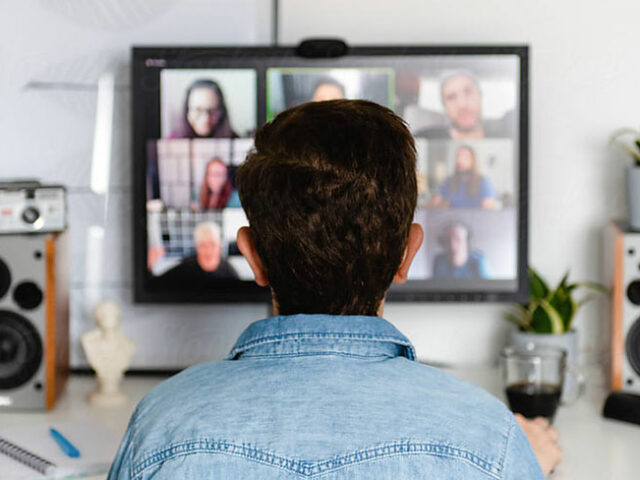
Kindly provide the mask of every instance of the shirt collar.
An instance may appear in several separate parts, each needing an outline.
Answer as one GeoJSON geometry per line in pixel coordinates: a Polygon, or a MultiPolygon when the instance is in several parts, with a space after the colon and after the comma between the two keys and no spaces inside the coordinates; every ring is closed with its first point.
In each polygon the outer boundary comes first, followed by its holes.
{"type": "Polygon", "coordinates": [[[336,354],[357,357],[392,357],[403,356],[411,360],[416,360],[415,350],[410,341],[389,322],[379,317],[369,316],[338,316],[319,314],[298,314],[286,316],[275,316],[254,322],[241,334],[227,359],[233,360],[245,357],[267,357],[336,354]]]}

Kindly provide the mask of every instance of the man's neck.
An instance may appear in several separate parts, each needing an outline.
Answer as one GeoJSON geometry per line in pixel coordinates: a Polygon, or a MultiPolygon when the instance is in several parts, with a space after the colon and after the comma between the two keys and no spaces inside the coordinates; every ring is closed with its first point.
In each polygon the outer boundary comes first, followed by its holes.
{"type": "MultiPolygon", "coordinates": [[[[278,316],[279,314],[279,307],[275,299],[272,294],[272,316],[278,316]]],[[[377,316],[382,318],[383,316],[383,312],[385,303],[385,299],[383,298],[377,310],[376,315],[377,316]]]]}

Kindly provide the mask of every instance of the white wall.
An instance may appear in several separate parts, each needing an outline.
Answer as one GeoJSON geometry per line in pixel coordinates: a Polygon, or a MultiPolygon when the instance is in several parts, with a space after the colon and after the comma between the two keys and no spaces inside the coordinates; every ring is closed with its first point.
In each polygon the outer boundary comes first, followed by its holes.
{"type": "Polygon", "coordinates": [[[129,58],[131,46],[172,44],[195,45],[264,44],[270,42],[269,3],[261,0],[28,0],[18,2],[0,1],[0,177],[39,177],[44,181],[68,185],[69,215],[72,245],[71,324],[73,366],[83,366],[87,364],[78,340],[81,334],[93,328],[91,313],[97,299],[116,299],[123,306],[123,330],[139,344],[133,367],[175,368],[201,361],[222,358],[230,349],[235,339],[250,322],[267,314],[265,305],[220,305],[214,306],[136,305],[132,304],[132,242],[131,145],[129,58]],[[103,72],[114,72],[116,76],[113,149],[109,191],[107,196],[92,194],[89,186],[96,108],[96,85],[103,72]],[[88,228],[92,225],[105,227],[104,256],[87,253],[88,228]]]}
{"type": "MultiPolygon", "coordinates": [[[[304,37],[333,36],[345,39],[351,44],[528,44],[530,48],[530,140],[530,263],[556,282],[569,266],[576,279],[601,279],[601,228],[609,217],[625,215],[623,168],[606,149],[607,136],[613,129],[626,125],[637,126],[639,121],[640,91],[637,86],[640,68],[637,58],[637,19],[640,14],[640,2],[621,0],[607,2],[570,0],[566,1],[540,0],[533,2],[507,0],[465,1],[451,2],[447,0],[378,2],[364,0],[309,2],[282,0],[281,43],[295,43],[304,37]]],[[[505,322],[500,318],[503,307],[484,305],[396,305],[387,306],[386,316],[415,342],[419,356],[430,360],[459,363],[490,362],[505,334],[505,322]]],[[[586,362],[604,360],[607,351],[606,318],[595,302],[579,313],[578,323],[582,334],[582,349],[586,362]]]]}
{"type": "MultiPolygon", "coordinates": [[[[269,3],[265,0],[23,0],[19,2],[0,2],[0,177],[35,176],[69,185],[74,254],[72,335],[76,339],[91,327],[90,309],[95,298],[116,298],[124,304],[125,330],[139,345],[135,367],[172,367],[224,356],[243,327],[267,313],[262,305],[186,306],[135,306],[131,304],[131,195],[129,190],[130,138],[127,50],[134,44],[264,44],[269,42],[269,3]],[[106,218],[103,213],[105,199],[89,192],[88,183],[95,111],[95,83],[104,70],[116,70],[118,86],[113,171],[106,218]],[[105,274],[97,283],[86,278],[86,227],[97,220],[107,227],[105,274]],[[40,89],[26,86],[32,81],[86,83],[88,90],[40,89]]],[[[510,0],[418,1],[324,0],[320,2],[281,0],[280,41],[288,45],[310,36],[339,36],[354,44],[529,44],[531,48],[530,262],[555,281],[568,266],[577,279],[598,279],[600,275],[600,230],[607,218],[624,214],[623,165],[613,162],[605,147],[608,133],[618,126],[637,125],[639,101],[637,47],[639,1],[516,1],[510,0]]],[[[502,305],[389,304],[385,315],[415,342],[419,356],[430,361],[450,363],[487,363],[493,361],[507,329],[501,317],[502,305]]],[[[601,361],[606,350],[604,319],[594,303],[579,315],[583,351],[588,361],[601,361]]],[[[76,341],[72,361],[77,367],[86,363],[76,341]]]]}

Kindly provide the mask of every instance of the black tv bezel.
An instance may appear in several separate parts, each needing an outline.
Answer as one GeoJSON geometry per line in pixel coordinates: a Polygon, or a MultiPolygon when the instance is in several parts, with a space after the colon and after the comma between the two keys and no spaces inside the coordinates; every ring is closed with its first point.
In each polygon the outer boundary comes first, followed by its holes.
{"type": "MultiPolygon", "coordinates": [[[[257,47],[235,46],[219,47],[197,46],[141,46],[132,48],[132,108],[133,140],[132,145],[133,187],[134,303],[238,303],[271,302],[270,290],[247,281],[226,282],[214,291],[202,291],[158,290],[147,268],[146,158],[146,145],[149,116],[145,110],[145,103],[153,93],[154,85],[146,85],[145,69],[150,67],[167,68],[211,68],[211,58],[225,58],[296,57],[309,62],[311,67],[314,59],[298,57],[296,47],[257,47]]],[[[517,290],[507,291],[480,290],[474,291],[414,291],[389,289],[387,301],[423,302],[526,302],[529,295],[528,268],[528,196],[529,130],[528,126],[529,110],[529,47],[525,45],[432,45],[428,46],[372,46],[350,47],[346,56],[393,56],[518,55],[520,68],[519,143],[519,182],[517,248],[517,290]]],[[[258,88],[257,101],[258,120],[266,118],[265,88],[258,88]]],[[[160,123],[159,107],[160,101],[156,98],[155,105],[158,111],[154,118],[160,123]]],[[[259,79],[259,85],[263,85],[264,79],[259,79]]],[[[159,132],[159,126],[155,124],[155,130],[159,132]]],[[[328,60],[324,57],[318,60],[328,60]]]]}

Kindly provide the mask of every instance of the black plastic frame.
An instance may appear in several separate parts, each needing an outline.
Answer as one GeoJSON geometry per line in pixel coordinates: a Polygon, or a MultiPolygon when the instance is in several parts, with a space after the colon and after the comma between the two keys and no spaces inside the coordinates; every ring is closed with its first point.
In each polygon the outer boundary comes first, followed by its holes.
{"type": "MultiPolygon", "coordinates": [[[[313,61],[326,62],[327,58],[301,58],[296,55],[296,47],[132,47],[132,112],[133,134],[132,152],[134,201],[133,221],[134,267],[134,302],[139,303],[205,303],[270,302],[270,290],[249,282],[239,281],[227,281],[214,291],[184,291],[163,289],[148,272],[146,264],[147,241],[146,190],[146,139],[159,137],[160,107],[158,83],[159,71],[164,68],[183,68],[252,67],[263,58],[274,57],[300,59],[301,66],[313,66],[313,61]],[[156,119],[155,125],[149,120],[156,119]]],[[[518,239],[517,247],[518,267],[517,289],[508,291],[481,290],[475,291],[426,291],[411,287],[410,283],[399,287],[393,286],[387,296],[387,301],[476,302],[526,302],[529,294],[528,273],[528,233],[529,91],[529,46],[373,46],[349,48],[347,56],[386,56],[517,55],[520,61],[520,82],[518,239]]],[[[258,126],[266,119],[265,72],[261,66],[258,70],[258,91],[257,98],[258,126]]]]}

